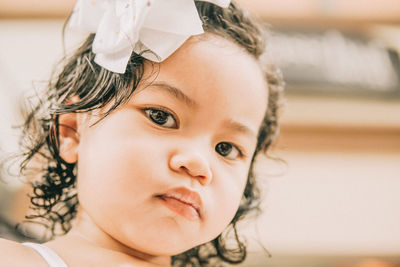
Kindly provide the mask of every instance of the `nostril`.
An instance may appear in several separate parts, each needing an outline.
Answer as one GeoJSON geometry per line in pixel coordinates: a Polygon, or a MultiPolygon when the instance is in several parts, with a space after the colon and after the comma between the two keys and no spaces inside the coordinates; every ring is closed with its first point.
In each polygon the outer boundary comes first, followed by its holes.
{"type": "Polygon", "coordinates": [[[181,153],[177,154],[173,154],[169,162],[169,167],[174,171],[182,174],[186,174],[199,181],[203,184],[207,184],[212,178],[210,167],[208,162],[205,158],[200,155],[194,154],[184,154],[181,153]]]}
{"type": "Polygon", "coordinates": [[[192,176],[193,177],[203,181],[207,180],[207,176],[205,175],[196,175],[195,173],[185,166],[181,166],[180,169],[185,172],[192,176]]]}
{"type": "Polygon", "coordinates": [[[184,166],[180,166],[180,169],[184,171],[188,172],[188,168],[187,168],[184,166]]]}

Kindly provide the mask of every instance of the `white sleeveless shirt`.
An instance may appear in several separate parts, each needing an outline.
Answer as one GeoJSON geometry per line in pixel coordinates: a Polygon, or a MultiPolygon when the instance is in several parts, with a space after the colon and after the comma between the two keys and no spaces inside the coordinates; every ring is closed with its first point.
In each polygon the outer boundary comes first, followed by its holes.
{"type": "Polygon", "coordinates": [[[48,264],[51,267],[68,267],[68,265],[52,250],[46,246],[39,244],[26,242],[21,244],[24,245],[33,249],[41,255],[48,264]]]}

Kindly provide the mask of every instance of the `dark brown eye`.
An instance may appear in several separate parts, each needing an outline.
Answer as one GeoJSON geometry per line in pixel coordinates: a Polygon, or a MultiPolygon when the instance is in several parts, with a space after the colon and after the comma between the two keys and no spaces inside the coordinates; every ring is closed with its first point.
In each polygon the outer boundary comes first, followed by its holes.
{"type": "Polygon", "coordinates": [[[175,119],[172,114],[169,113],[165,111],[159,109],[147,108],[145,111],[146,115],[155,123],[161,126],[168,128],[177,128],[177,124],[175,119]]]}
{"type": "Polygon", "coordinates": [[[215,148],[216,152],[220,154],[220,155],[229,159],[235,159],[240,155],[240,151],[233,145],[231,143],[225,142],[221,142],[217,144],[215,148]]]}

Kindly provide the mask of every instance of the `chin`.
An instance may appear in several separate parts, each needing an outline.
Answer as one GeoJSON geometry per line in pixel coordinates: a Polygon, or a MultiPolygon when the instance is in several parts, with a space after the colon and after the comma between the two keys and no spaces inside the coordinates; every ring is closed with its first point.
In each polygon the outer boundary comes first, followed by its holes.
{"type": "Polygon", "coordinates": [[[160,240],[156,242],[152,242],[150,241],[148,242],[142,246],[137,246],[132,244],[131,248],[133,249],[149,255],[158,256],[172,256],[180,254],[190,249],[199,245],[201,244],[188,244],[181,241],[180,242],[176,240],[160,240]]]}
{"type": "Polygon", "coordinates": [[[208,241],[209,240],[203,240],[205,235],[201,235],[199,230],[197,233],[186,233],[182,229],[178,230],[165,229],[165,230],[152,228],[152,231],[144,232],[140,233],[138,232],[129,234],[124,237],[131,236],[128,240],[119,240],[124,244],[134,250],[139,251],[146,254],[156,256],[170,256],[177,255],[199,245],[208,241]]]}

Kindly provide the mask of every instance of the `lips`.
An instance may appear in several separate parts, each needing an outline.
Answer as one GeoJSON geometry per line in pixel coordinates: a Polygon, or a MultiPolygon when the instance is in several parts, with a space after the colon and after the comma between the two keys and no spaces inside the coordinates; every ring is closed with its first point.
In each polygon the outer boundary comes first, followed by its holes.
{"type": "Polygon", "coordinates": [[[183,187],[177,187],[179,188],[174,188],[167,191],[161,194],[155,196],[160,199],[164,205],[172,211],[182,216],[191,221],[198,220],[202,218],[202,211],[203,207],[201,198],[198,193],[187,188],[183,187]]]}

